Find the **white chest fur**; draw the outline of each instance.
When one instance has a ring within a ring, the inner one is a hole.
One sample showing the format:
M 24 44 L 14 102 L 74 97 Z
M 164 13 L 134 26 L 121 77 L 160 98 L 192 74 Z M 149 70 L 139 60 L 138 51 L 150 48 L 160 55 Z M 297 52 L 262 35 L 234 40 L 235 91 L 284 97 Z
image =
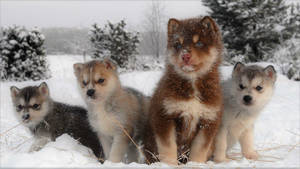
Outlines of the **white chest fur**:
M 109 136 L 113 136 L 115 132 L 116 126 L 113 120 L 115 119 L 114 114 L 107 112 L 103 109 L 97 109 L 99 110 L 94 110 L 89 112 L 89 120 L 91 125 L 96 132 L 99 132 L 104 135 Z
M 191 130 L 193 130 L 196 126 L 200 118 L 211 120 L 213 120 L 217 117 L 217 113 L 219 110 L 219 108 L 209 106 L 203 103 L 198 99 L 197 98 L 193 98 L 186 101 L 180 101 L 173 99 L 166 99 L 162 102 L 166 110 L 166 113 L 170 115 L 179 113 L 185 120 L 190 122 Z

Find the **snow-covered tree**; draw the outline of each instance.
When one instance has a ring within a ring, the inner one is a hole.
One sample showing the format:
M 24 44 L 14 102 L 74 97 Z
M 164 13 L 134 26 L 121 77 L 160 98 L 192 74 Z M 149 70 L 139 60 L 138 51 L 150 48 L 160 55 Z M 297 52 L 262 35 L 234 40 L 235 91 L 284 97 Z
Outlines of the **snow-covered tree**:
M 292 39 L 285 41 L 285 43 L 280 46 L 279 47 L 274 53 L 274 57 L 273 57 L 269 60 L 268 61 L 275 63 L 280 69 L 281 73 L 285 75 L 290 79 L 300 81 L 300 38 L 292 38 Z
M 227 50 L 226 60 L 229 60 L 237 56 L 244 56 L 244 61 L 253 62 L 270 59 L 269 58 L 273 56 L 273 51 L 277 48 L 279 44 L 288 39 L 282 37 L 287 36 L 284 31 L 287 27 L 286 23 L 286 19 L 288 15 L 288 10 L 289 6 L 284 3 L 284 0 L 245 0 L 241 1 L 231 0 L 204 0 L 204 2 L 211 10 L 211 16 L 216 19 L 222 30 L 225 46 Z
M 35 29 L 28 31 L 24 27 L 12 26 L 14 27 L 3 28 L 2 32 L 2 36 L 0 40 L 0 79 L 4 81 L 6 80 L 13 81 L 38 80 L 44 79 L 50 77 L 50 75 L 43 45 L 45 37 L 39 32 L 40 31 Z
M 283 38 L 286 39 L 296 38 L 300 38 L 300 2 L 296 4 L 294 3 L 291 4 L 289 10 L 289 14 L 287 18 L 285 18 L 285 29 L 283 31 Z
M 92 26 L 90 38 L 94 49 L 92 58 L 106 58 L 108 57 L 115 61 L 121 68 L 127 68 L 129 65 L 129 61 L 134 62 L 137 51 L 137 46 L 139 42 L 138 33 L 134 32 L 127 31 L 125 28 L 126 24 L 124 20 L 122 20 L 115 24 L 109 22 L 102 28 L 95 24 Z

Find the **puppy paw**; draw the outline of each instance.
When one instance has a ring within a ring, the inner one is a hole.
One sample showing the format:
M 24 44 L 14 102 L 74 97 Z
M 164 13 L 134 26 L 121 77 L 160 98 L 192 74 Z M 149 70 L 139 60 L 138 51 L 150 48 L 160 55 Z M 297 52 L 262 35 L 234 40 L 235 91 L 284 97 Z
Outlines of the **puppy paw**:
M 206 156 L 195 156 L 197 157 L 193 156 L 190 158 L 190 161 L 200 163 L 206 163 L 207 161 L 207 160 Z
M 32 145 L 29 150 L 29 153 L 36 152 L 34 151 L 39 151 L 42 147 L 34 145 Z
M 252 152 L 247 152 L 243 153 L 243 154 L 245 158 L 253 160 L 257 160 L 259 158 L 259 154 L 255 151 L 250 151 Z
M 120 158 L 113 157 L 109 157 L 111 158 L 108 158 L 108 162 L 109 161 L 113 163 L 118 163 L 122 161 Z
M 160 162 L 167 164 L 171 166 L 178 166 L 178 161 L 176 160 L 165 160 L 167 159 L 163 160 Z
M 218 163 L 227 162 L 231 161 L 231 159 L 224 157 L 226 158 L 214 158 L 214 162 Z

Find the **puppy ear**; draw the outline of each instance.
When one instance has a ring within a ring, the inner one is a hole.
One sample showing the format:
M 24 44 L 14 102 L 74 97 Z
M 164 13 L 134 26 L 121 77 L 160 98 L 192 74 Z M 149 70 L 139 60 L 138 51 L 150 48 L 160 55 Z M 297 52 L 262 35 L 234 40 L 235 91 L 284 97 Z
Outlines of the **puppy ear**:
M 271 65 L 267 66 L 265 69 L 264 67 L 264 71 L 267 77 L 269 78 L 274 82 L 275 82 L 277 78 L 276 73 L 276 72 L 275 68 Z
M 232 76 L 234 77 L 235 76 L 239 74 L 244 67 L 245 65 L 243 63 L 239 62 L 237 62 L 234 67 L 233 70 Z
M 205 16 L 201 21 L 202 27 L 203 25 L 205 29 L 210 30 L 214 32 L 218 32 L 218 28 L 217 25 L 213 19 L 209 16 Z
M 47 82 L 42 82 L 39 86 L 38 88 L 41 94 L 45 96 L 49 96 L 49 89 L 47 84 L 45 83 Z
M 74 65 L 73 63 L 73 68 L 75 76 L 78 77 L 83 68 L 83 63 L 75 63 Z
M 178 28 L 180 23 L 177 19 L 171 18 L 170 20 L 169 18 L 168 25 L 168 34 L 172 34 L 176 32 Z
M 15 86 L 11 86 L 10 89 L 12 99 L 14 100 L 20 92 L 20 89 Z
M 107 58 L 103 60 L 104 63 L 106 67 L 106 69 L 116 70 L 117 69 L 117 65 L 110 59 Z

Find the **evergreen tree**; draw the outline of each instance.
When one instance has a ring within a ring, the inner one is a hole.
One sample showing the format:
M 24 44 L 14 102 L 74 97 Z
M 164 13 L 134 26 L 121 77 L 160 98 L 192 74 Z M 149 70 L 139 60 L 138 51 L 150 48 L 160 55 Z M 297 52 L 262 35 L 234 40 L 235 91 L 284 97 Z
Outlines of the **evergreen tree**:
M 107 39 L 108 39 L 107 35 L 104 32 L 97 24 L 96 24 L 92 25 L 92 26 L 90 38 L 91 43 L 92 41 L 93 51 L 93 58 L 102 58 L 106 57 L 108 51 L 107 51 L 109 44 Z
M 283 31 L 283 38 L 285 39 L 289 39 L 293 37 L 298 38 L 300 38 L 300 3 L 294 4 L 293 2 L 290 7 L 289 14 L 287 18 L 285 19 L 285 23 L 286 27 Z
M 231 0 L 204 0 L 204 4 L 211 8 L 211 16 L 216 19 L 222 30 L 223 34 L 223 38 L 227 52 L 226 59 L 229 60 L 237 56 L 244 55 L 244 61 L 253 62 L 264 60 L 268 60 L 272 55 L 274 50 L 281 42 L 290 38 L 285 31 L 287 27 L 285 20 L 288 15 L 288 7 L 284 2 L 284 0 L 245 0 L 241 1 Z
M 49 71 L 44 49 L 43 45 L 44 41 L 44 37 L 38 30 L 34 30 L 28 31 L 24 28 L 16 26 L 13 27 L 3 28 L 2 33 L 3 35 L 0 40 L 0 79 L 3 80 L 19 81 L 32 80 L 39 80 L 44 79 L 49 77 Z
M 121 68 L 125 68 L 129 66 L 128 63 L 130 59 L 134 60 L 134 57 L 137 52 L 137 46 L 139 42 L 138 33 L 129 32 L 125 28 L 126 24 L 124 20 L 121 20 L 119 23 L 113 24 L 109 22 L 103 27 L 105 28 L 101 28 L 95 23 L 92 27 L 90 39 L 92 43 L 94 49 L 93 54 L 93 58 L 103 58 L 108 57 L 115 61 Z
M 292 39 L 285 41 L 274 53 L 274 57 L 269 60 L 269 61 L 274 63 L 279 66 L 280 70 L 281 73 L 285 75 L 290 79 L 300 81 L 300 38 L 292 38 Z

